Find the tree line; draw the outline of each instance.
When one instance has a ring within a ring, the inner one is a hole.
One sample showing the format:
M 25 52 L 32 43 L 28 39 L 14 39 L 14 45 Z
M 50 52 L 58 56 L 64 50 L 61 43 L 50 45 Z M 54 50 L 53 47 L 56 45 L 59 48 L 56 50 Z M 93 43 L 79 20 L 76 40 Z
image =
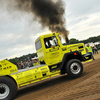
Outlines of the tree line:
M 82 40 L 78 41 L 80 40 L 74 38 L 70 39 L 70 44 L 80 43 L 84 43 L 84 44 L 92 42 L 99 42 L 100 40 L 100 35 L 96 37 L 89 37 L 88 39 Z

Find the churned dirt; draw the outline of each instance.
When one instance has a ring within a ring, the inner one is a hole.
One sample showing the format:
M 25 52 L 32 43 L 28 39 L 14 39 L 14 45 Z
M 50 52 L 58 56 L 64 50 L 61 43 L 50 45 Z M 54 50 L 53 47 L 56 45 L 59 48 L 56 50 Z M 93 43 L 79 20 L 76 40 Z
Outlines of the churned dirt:
M 99 54 L 94 54 L 94 56 L 95 60 L 90 62 L 84 63 L 83 62 L 84 68 L 83 74 L 80 77 L 76 79 L 72 79 L 67 75 L 61 75 L 48 79 L 47 80 L 36 83 L 29 86 L 27 86 L 21 89 L 19 89 L 18 93 L 15 100 L 100 100 L 100 52 L 99 50 Z

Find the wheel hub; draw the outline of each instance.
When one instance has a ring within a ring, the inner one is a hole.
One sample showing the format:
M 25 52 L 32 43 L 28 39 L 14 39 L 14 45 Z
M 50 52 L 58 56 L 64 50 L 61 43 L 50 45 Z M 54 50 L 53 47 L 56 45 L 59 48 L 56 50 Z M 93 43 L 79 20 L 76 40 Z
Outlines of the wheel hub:
M 4 99 L 8 96 L 10 92 L 10 88 L 8 87 L 9 86 L 3 83 L 0 83 L 0 99 Z
M 2 94 L 6 92 L 5 87 L 1 86 L 3 87 L 0 87 L 0 94 Z
M 77 70 L 77 66 L 74 66 L 73 69 L 76 70 Z
M 76 62 L 74 63 L 72 63 L 70 68 L 72 73 L 74 74 L 78 74 L 79 73 L 81 69 L 80 65 Z

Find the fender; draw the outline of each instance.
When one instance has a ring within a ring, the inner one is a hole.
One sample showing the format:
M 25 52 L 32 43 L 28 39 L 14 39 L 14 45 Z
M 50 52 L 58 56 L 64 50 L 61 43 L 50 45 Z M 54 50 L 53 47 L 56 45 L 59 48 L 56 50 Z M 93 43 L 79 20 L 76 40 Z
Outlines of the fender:
M 73 52 L 66 53 L 63 58 L 61 66 L 61 68 L 63 68 L 65 64 L 66 63 L 71 59 L 79 59 L 80 61 L 84 61 L 84 58 L 81 53 L 77 51 L 73 51 Z

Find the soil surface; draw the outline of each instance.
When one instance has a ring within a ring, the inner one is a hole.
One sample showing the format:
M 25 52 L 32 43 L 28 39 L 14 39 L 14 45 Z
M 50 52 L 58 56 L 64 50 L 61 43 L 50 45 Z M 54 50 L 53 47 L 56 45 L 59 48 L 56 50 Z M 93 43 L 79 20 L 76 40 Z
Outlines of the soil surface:
M 79 78 L 75 79 L 71 79 L 68 75 L 61 75 L 51 78 L 39 82 L 23 88 L 19 89 L 15 100 L 100 100 L 100 52 L 99 50 L 99 54 L 94 54 L 94 58 L 96 59 L 90 62 L 83 63 L 84 69 L 83 73 L 82 74 Z

